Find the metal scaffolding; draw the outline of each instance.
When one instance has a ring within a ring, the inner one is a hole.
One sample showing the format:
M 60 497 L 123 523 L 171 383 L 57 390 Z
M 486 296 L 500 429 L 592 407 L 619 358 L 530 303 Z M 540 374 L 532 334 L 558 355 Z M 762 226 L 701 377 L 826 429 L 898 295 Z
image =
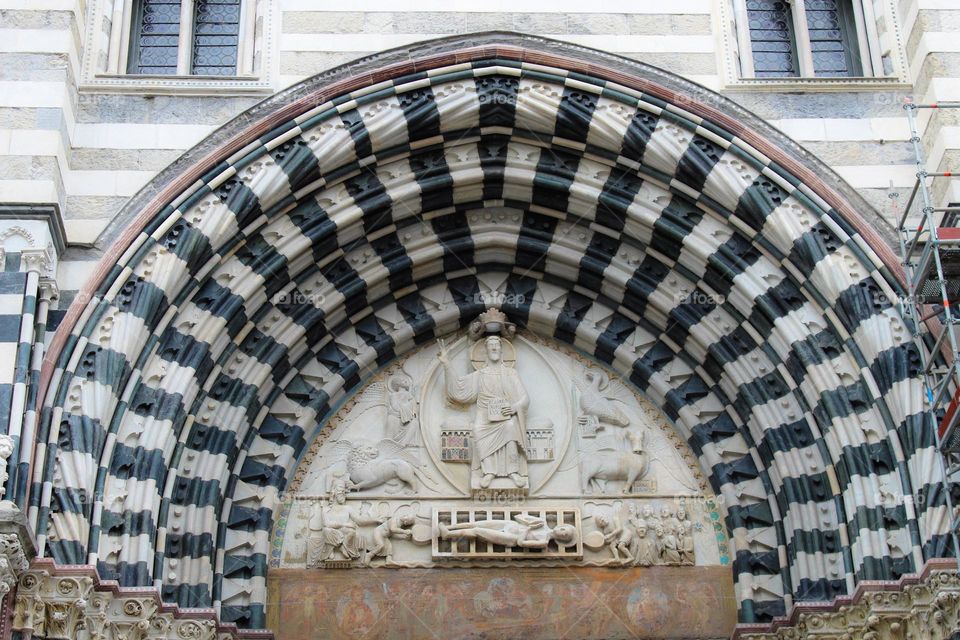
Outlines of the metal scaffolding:
M 900 302 L 901 313 L 910 327 L 920 356 L 925 386 L 927 415 L 935 428 L 938 446 L 943 454 L 944 474 L 951 483 L 960 481 L 960 378 L 960 336 L 957 331 L 960 320 L 960 203 L 937 208 L 934 204 L 932 190 L 935 180 L 960 178 L 952 172 L 930 172 L 927 168 L 917 120 L 919 110 L 960 109 L 960 102 L 926 104 L 905 103 L 917 168 L 916 179 L 898 223 L 898 234 L 907 290 Z M 944 498 L 952 518 L 953 544 L 957 548 L 958 519 L 953 509 L 949 490 Z

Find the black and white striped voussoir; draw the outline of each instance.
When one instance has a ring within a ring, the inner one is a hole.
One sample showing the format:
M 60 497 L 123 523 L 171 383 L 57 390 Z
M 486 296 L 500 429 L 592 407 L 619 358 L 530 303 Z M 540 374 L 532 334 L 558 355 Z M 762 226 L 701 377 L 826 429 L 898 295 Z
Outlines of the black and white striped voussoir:
M 933 437 L 923 420 L 918 361 L 892 300 L 896 284 L 862 238 L 809 187 L 716 123 L 633 89 L 571 71 L 492 58 L 392 79 L 315 106 L 222 162 L 152 220 L 102 286 L 61 357 L 43 415 L 44 462 L 35 471 L 31 506 L 41 550 L 64 562 L 96 562 L 102 576 L 130 584 L 154 584 L 183 606 L 217 605 L 224 619 L 255 628 L 265 623 L 267 554 L 275 507 L 298 462 L 330 412 L 385 363 L 467 324 L 493 299 L 525 330 L 573 345 L 619 373 L 661 406 L 696 453 L 716 492 L 724 496 L 742 621 L 767 620 L 801 599 L 823 600 L 850 591 L 858 580 L 894 578 L 943 550 L 947 521 L 942 499 L 906 506 L 902 495 L 939 486 Z

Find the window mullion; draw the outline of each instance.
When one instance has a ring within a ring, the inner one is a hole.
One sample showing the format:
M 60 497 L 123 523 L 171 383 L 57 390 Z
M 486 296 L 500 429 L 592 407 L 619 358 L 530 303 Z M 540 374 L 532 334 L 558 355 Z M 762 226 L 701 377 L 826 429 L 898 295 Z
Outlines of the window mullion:
M 194 23 L 194 0 L 181 0 L 180 15 L 180 27 L 178 41 L 177 75 L 191 75 Z
M 242 2 L 240 24 L 238 32 L 237 75 L 252 75 L 254 71 L 254 64 L 255 54 L 254 47 L 257 7 L 259 3 L 255 0 L 248 2 Z
M 126 50 L 129 46 L 129 33 L 133 28 L 132 21 L 131 0 L 113 3 L 113 10 L 111 16 L 111 29 L 109 37 L 106 72 L 113 74 L 119 73 L 121 69 L 125 69 L 125 62 L 122 58 L 121 52 Z
M 883 65 L 880 53 L 881 49 L 877 32 L 875 14 L 871 0 L 854 0 L 853 4 L 857 28 L 857 35 L 863 60 L 863 75 L 880 76 L 884 75 Z
M 853 0 L 852 5 L 854 20 L 854 29 L 856 42 L 851 44 L 859 56 L 860 60 L 861 74 L 865 76 L 875 75 L 872 72 L 872 60 L 870 56 L 865 27 L 864 23 L 863 6 L 858 0 Z
M 815 77 L 815 71 L 809 34 L 804 0 L 791 0 L 791 8 L 794 26 L 794 30 L 800 73 L 800 77 Z
M 751 78 L 755 77 L 755 72 L 753 58 L 753 50 L 752 41 L 750 35 L 749 17 L 746 5 L 746 0 L 733 0 L 735 30 L 739 52 L 740 72 L 742 78 Z

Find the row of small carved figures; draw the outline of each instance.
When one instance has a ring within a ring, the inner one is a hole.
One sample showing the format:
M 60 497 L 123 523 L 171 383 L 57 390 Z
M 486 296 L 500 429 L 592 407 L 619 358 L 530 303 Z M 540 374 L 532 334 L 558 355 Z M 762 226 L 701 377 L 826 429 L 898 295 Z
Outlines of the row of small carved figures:
M 604 544 L 610 551 L 615 563 L 648 566 L 657 564 L 666 565 L 695 565 L 693 530 L 694 526 L 682 505 L 675 515 L 669 506 L 663 506 L 657 516 L 650 505 L 645 505 L 639 510 L 631 503 L 622 517 L 616 511 L 611 515 L 599 513 L 594 516 L 594 524 L 603 537 Z
M 366 519 L 350 515 L 350 521 L 335 525 L 316 528 L 309 526 L 306 532 L 307 552 L 307 568 L 315 568 L 335 559 L 335 553 L 339 553 L 347 564 L 357 563 L 368 566 L 372 560 L 382 556 L 388 564 L 393 564 L 393 549 L 392 540 L 397 538 L 410 540 L 415 519 L 412 515 L 399 515 Z M 371 525 L 377 525 L 369 535 L 365 536 L 358 530 L 357 525 Z

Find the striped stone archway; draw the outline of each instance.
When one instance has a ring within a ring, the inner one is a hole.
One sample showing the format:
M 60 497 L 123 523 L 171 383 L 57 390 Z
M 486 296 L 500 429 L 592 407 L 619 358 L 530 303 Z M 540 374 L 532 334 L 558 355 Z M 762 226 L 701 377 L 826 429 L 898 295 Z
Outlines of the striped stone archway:
M 741 621 L 767 621 L 802 600 L 830 600 L 864 580 L 893 579 L 944 553 L 948 523 L 933 435 L 924 419 L 918 357 L 896 307 L 895 261 L 822 166 L 728 100 L 659 70 L 573 46 L 505 33 L 457 37 L 383 54 L 313 79 L 269 100 L 220 131 L 159 178 L 127 208 L 128 223 L 54 339 L 43 375 L 43 408 L 29 508 L 41 552 L 63 563 L 89 564 L 124 585 L 155 585 L 180 606 L 216 606 L 224 620 L 248 627 L 263 626 L 269 532 L 280 494 L 327 416 L 375 370 L 418 345 L 459 330 L 493 300 L 525 330 L 564 341 L 610 366 L 663 408 L 725 502 Z

